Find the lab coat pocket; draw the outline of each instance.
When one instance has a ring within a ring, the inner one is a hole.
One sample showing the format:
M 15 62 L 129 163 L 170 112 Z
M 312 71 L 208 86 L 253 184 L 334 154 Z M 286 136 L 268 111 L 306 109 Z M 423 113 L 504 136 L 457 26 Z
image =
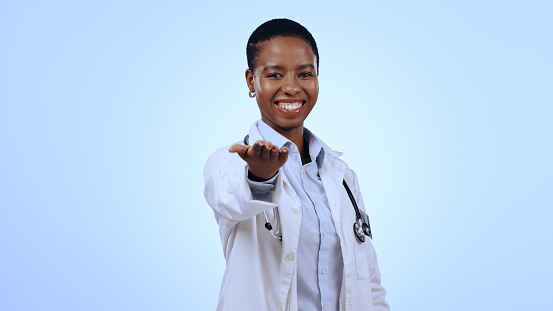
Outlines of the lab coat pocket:
M 369 264 L 367 256 L 367 243 L 371 243 L 368 241 L 362 243 L 356 239 L 354 249 L 355 247 L 355 260 L 357 275 L 358 280 L 365 280 L 370 278 L 369 270 Z

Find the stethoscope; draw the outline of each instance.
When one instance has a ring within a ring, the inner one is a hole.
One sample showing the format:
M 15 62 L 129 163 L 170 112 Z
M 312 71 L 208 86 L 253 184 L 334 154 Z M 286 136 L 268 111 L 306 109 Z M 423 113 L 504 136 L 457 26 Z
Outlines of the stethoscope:
M 372 232 L 370 227 L 370 223 L 368 215 L 366 215 L 366 223 L 364 220 L 359 210 L 358 206 L 354 197 L 344 178 L 343 185 L 351 201 L 355 211 L 356 215 L 356 220 L 353 225 L 354 234 L 361 243 L 365 242 L 367 236 L 372 240 Z M 282 235 L 279 236 L 280 230 L 280 226 L 278 208 L 273 208 L 273 217 L 276 221 L 277 227 L 275 231 L 272 226 L 267 217 L 266 211 L 263 211 L 265 220 L 265 227 L 271 234 L 275 238 L 282 241 Z M 244 139 L 244 144 L 249 146 L 249 134 Z

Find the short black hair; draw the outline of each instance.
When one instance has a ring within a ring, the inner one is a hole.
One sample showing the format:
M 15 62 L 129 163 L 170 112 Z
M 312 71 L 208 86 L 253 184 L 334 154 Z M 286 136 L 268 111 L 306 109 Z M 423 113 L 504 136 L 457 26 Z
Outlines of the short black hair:
M 298 23 L 288 19 L 283 18 L 279 19 L 270 20 L 262 24 L 253 32 L 249 38 L 246 49 L 248 68 L 253 72 L 256 65 L 256 57 L 260 50 L 260 47 L 258 43 L 266 41 L 278 36 L 291 37 L 297 37 L 307 42 L 312 49 L 316 57 L 316 64 L 318 69 L 319 63 L 319 55 L 316 43 L 312 35 L 305 27 Z

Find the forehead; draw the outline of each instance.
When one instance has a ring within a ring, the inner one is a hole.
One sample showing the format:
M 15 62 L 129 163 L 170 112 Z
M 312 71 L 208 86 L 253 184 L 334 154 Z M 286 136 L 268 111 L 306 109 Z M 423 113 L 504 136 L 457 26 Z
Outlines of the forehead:
M 289 66 L 311 64 L 315 67 L 316 57 L 310 45 L 303 39 L 295 37 L 290 37 L 278 36 L 260 43 L 256 59 L 257 60 L 256 65 L 261 68 L 274 65 Z

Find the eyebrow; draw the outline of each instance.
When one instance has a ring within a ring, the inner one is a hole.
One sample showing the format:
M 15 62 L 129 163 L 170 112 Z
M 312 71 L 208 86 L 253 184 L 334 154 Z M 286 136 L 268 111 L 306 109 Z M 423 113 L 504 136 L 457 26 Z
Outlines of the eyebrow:
M 274 69 L 279 70 L 284 70 L 284 67 L 283 66 L 275 65 L 271 65 L 273 66 L 268 66 L 263 68 L 263 71 Z
M 278 65 L 271 65 L 273 66 L 268 66 L 263 68 L 263 71 L 274 69 L 275 70 L 284 70 L 286 69 L 282 66 Z M 306 68 L 315 69 L 315 66 L 311 64 L 305 64 L 298 66 L 297 69 L 304 69 Z
M 315 69 L 315 66 L 311 64 L 306 64 L 298 66 L 298 69 L 307 69 L 305 68 Z

